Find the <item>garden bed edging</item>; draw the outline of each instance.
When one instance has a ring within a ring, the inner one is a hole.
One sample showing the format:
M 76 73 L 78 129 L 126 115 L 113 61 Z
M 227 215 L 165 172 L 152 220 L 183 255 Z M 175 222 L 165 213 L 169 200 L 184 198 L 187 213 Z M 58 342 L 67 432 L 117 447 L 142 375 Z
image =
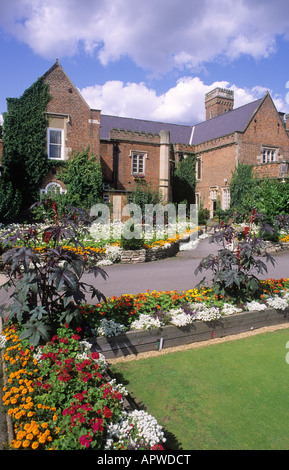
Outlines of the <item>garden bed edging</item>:
M 191 324 L 183 327 L 177 327 L 172 325 L 148 330 L 131 330 L 123 334 L 112 337 L 99 337 L 89 338 L 92 345 L 92 351 L 96 351 L 104 355 L 106 359 L 112 359 L 130 355 L 136 355 L 140 353 L 159 350 L 202 341 L 234 335 L 255 329 L 286 323 L 289 319 L 289 307 L 284 310 L 278 310 L 271 308 L 261 311 L 246 311 L 236 314 L 225 316 L 217 320 L 208 322 L 200 321 L 195 321 Z

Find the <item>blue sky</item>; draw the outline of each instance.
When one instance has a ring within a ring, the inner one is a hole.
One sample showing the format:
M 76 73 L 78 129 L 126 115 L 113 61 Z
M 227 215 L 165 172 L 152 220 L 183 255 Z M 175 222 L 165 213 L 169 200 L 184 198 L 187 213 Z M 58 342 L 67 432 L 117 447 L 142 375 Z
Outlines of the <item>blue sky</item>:
M 289 87 L 289 40 L 289 0 L 153 0 L 61 0 L 0 0 L 0 48 L 1 52 L 0 93 L 0 114 L 6 111 L 6 97 L 20 97 L 24 91 L 53 65 L 57 57 L 64 69 L 92 108 L 101 109 L 104 114 L 110 114 L 178 123 L 195 124 L 204 119 L 204 94 L 216 86 L 234 89 L 236 107 L 261 97 L 268 89 L 278 110 L 289 113 Z

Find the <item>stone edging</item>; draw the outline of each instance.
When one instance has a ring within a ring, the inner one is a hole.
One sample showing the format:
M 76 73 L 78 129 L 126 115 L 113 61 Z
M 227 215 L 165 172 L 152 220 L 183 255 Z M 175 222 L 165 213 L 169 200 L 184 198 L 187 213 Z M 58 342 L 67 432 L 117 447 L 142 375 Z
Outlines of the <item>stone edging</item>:
M 176 327 L 172 325 L 148 330 L 131 330 L 124 334 L 114 337 L 99 337 L 89 338 L 92 345 L 92 350 L 102 353 L 106 359 L 112 359 L 131 355 L 135 355 L 150 351 L 158 351 L 164 349 L 191 343 L 205 341 L 215 338 L 220 338 L 268 326 L 283 324 L 287 322 L 289 328 L 289 307 L 282 311 L 276 310 L 270 308 L 262 311 L 246 312 L 225 316 L 220 319 L 209 322 L 200 321 L 196 321 L 185 327 Z

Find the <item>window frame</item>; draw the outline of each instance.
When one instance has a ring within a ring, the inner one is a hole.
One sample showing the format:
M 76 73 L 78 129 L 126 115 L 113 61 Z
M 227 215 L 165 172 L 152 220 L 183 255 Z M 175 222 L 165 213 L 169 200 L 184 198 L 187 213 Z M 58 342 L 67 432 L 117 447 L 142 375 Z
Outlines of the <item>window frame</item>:
M 67 190 L 63 189 L 63 188 L 60 183 L 59 183 L 55 181 L 51 181 L 44 187 L 46 188 L 40 189 L 40 193 L 41 195 L 46 194 L 48 194 L 49 188 L 53 186 L 57 186 L 58 189 L 59 187 L 59 193 L 62 194 L 66 194 L 67 192 Z
M 131 151 L 131 174 L 136 177 L 139 176 L 145 176 L 145 161 L 147 157 L 147 153 L 142 151 Z M 134 169 L 134 157 L 137 157 L 137 169 L 135 172 Z M 142 171 L 140 171 L 140 157 L 142 157 Z
M 223 188 L 222 189 L 222 209 L 224 210 L 228 210 L 230 207 L 231 198 L 230 189 L 229 187 L 225 187 Z
M 269 147 L 263 147 L 262 152 L 262 164 L 271 163 L 275 162 L 278 160 L 276 159 L 277 153 L 277 148 Z M 272 153 L 273 155 L 273 160 L 272 157 Z
M 48 127 L 47 130 L 47 148 L 48 158 L 52 160 L 64 160 L 64 129 L 58 128 Z M 50 135 L 52 131 L 56 131 L 60 133 L 61 137 L 61 141 L 60 145 L 58 144 L 51 144 L 50 137 Z M 60 146 L 60 157 L 52 157 L 50 154 L 50 147 L 51 145 L 55 145 Z

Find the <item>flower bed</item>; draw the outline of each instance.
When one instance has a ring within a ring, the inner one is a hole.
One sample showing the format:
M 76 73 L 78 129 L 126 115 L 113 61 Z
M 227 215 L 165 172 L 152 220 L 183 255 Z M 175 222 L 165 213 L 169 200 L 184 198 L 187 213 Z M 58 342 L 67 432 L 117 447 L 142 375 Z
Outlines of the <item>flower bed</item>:
M 3 356 L 5 367 L 6 382 L 3 391 L 3 406 L 13 424 L 14 436 L 10 443 L 10 449 L 49 450 L 71 450 L 86 449 L 105 450 L 128 449 L 163 449 L 162 444 L 165 440 L 162 429 L 153 417 L 143 411 L 134 410 L 128 413 L 124 408 L 124 398 L 127 392 L 122 385 L 116 384 L 115 380 L 108 380 L 105 376 L 107 365 L 104 357 L 90 351 L 91 345 L 67 327 L 59 329 L 57 334 L 43 348 L 33 349 L 27 341 L 20 340 L 17 329 L 13 326 L 5 329 L 1 339 L 1 347 L 4 351 Z
M 107 359 L 111 359 L 131 355 L 137 355 L 141 353 L 169 348 L 197 342 L 206 341 L 215 338 L 220 338 L 260 328 L 284 323 L 288 321 L 289 315 L 289 307 L 285 309 L 279 310 L 269 308 L 259 311 L 249 311 L 222 317 L 217 320 L 205 321 L 196 321 L 185 326 L 165 326 L 151 325 L 151 329 L 147 329 L 135 331 L 131 330 L 125 333 L 121 333 L 116 336 L 101 336 L 91 339 L 93 350 L 103 353 Z
M 180 242 L 188 240 L 191 234 L 197 232 L 199 228 L 193 229 L 185 225 L 177 226 L 172 231 L 176 233 L 174 237 L 170 237 L 167 225 L 160 239 L 155 231 L 151 239 L 146 239 L 143 232 L 143 248 L 139 250 L 126 250 L 122 248 L 119 238 L 123 227 L 123 223 L 112 223 L 107 228 L 102 225 L 100 227 L 92 225 L 86 234 L 79 232 L 79 239 L 80 245 L 76 247 L 75 245 L 69 243 L 69 240 L 63 242 L 63 248 L 68 251 L 85 256 L 98 255 L 99 260 L 97 264 L 100 266 L 105 266 L 120 262 L 123 263 L 131 263 L 152 261 L 176 255 L 179 250 Z M 0 233 L 4 233 L 8 230 L 12 230 L 12 233 L 20 229 L 27 229 L 36 227 L 39 232 L 39 239 L 37 244 L 33 249 L 39 254 L 45 254 L 47 248 L 51 245 L 50 240 L 41 236 L 47 228 L 47 224 L 39 224 L 35 226 L 29 225 L 20 226 L 16 224 L 10 226 L 1 226 Z

